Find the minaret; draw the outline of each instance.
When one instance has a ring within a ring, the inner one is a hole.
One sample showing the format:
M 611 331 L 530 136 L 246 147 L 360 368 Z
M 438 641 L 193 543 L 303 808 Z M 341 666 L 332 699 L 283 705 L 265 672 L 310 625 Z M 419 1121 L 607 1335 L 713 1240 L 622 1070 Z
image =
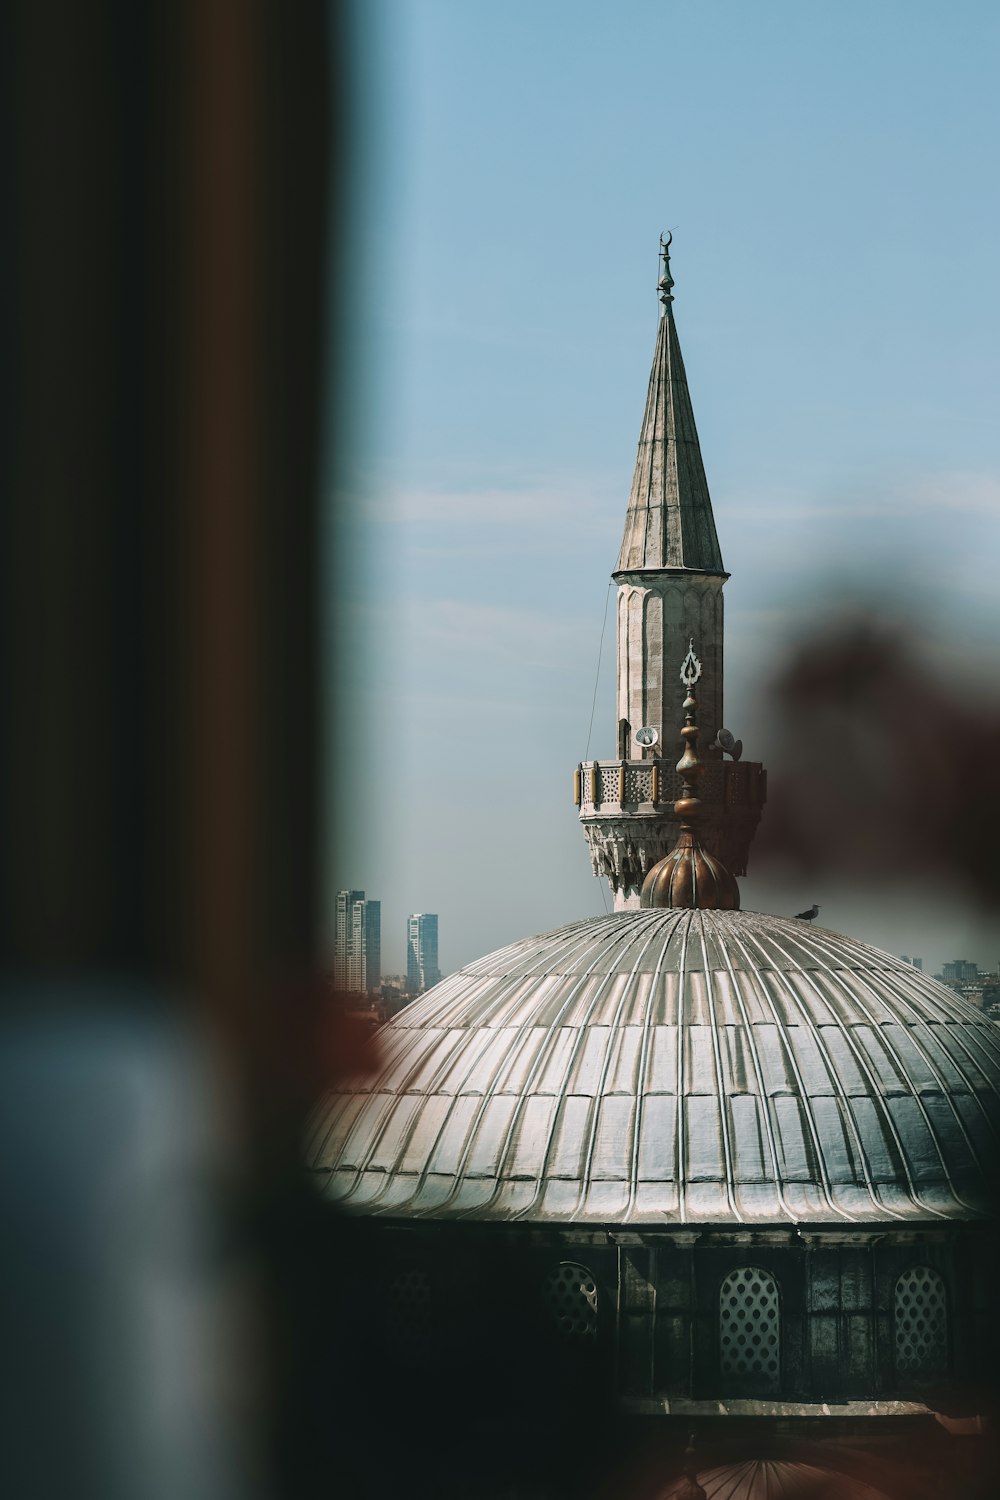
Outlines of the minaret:
M 740 760 L 742 745 L 723 726 L 723 587 L 729 576 L 723 565 L 674 316 L 669 236 L 660 240 L 661 273 L 658 285 L 661 313 L 621 549 L 613 578 L 617 586 L 617 760 L 581 763 L 576 774 L 576 799 L 596 874 L 610 880 L 617 910 L 637 907 L 644 875 L 676 844 L 679 824 L 670 804 L 682 793 L 675 767 L 685 691 L 677 670 L 692 637 L 698 640 L 703 663 L 701 700 L 704 740 L 702 839 L 734 874 L 746 873 L 747 852 L 767 793 L 763 766 Z

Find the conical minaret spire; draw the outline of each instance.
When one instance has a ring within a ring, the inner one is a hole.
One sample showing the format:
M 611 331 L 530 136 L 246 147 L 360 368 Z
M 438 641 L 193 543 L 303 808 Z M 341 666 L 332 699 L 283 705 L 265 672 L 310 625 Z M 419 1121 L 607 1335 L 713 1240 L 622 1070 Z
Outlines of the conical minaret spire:
M 673 313 L 673 279 L 670 271 L 669 248 L 672 236 L 660 239 L 662 270 L 658 286 L 662 308 L 623 537 L 616 573 L 681 568 L 725 576 L 693 411 Z

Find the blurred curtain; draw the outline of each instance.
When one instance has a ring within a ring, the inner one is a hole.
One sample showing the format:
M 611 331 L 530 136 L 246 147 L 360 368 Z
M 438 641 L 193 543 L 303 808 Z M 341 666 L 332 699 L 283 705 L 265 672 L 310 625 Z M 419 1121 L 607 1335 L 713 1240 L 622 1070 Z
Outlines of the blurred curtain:
M 8 1034 L 91 1035 L 97 1059 L 126 1035 L 159 1060 L 175 1057 L 172 1028 L 185 1024 L 216 1040 L 229 1090 L 244 1225 L 255 1245 L 262 1368 L 273 1426 L 267 1481 L 282 1489 L 280 1390 L 295 1382 L 296 1336 L 285 1320 L 279 1205 L 296 1200 L 298 1128 L 317 1078 L 321 791 L 319 684 L 320 469 L 338 385 L 327 294 L 337 283 L 344 121 L 343 14 L 336 4 L 185 0 L 156 4 L 12 0 L 0 19 L 4 206 L 2 481 L 0 548 L 0 908 Z M 20 1434 L 6 1452 L 10 1494 L 138 1495 L 157 1491 L 111 1473 L 107 1434 L 68 1423 L 84 1369 L 67 1342 L 104 1335 L 95 1313 L 48 1328 L 45 1294 L 25 1313 L 21 1287 L 5 1274 L 4 1297 L 20 1306 L 24 1348 L 5 1338 L 5 1390 L 17 1392 Z M 45 1234 L 62 1247 L 53 1274 L 69 1277 L 88 1169 L 78 1150 L 72 1194 L 58 1174 L 7 1205 L 6 1236 Z M 53 1121 L 34 1118 L 29 1090 L 1 1148 L 26 1163 L 37 1146 L 49 1160 Z M 96 1108 L 104 1071 L 97 1061 L 89 1078 Z M 79 1070 L 90 1051 L 76 1042 L 68 1051 Z

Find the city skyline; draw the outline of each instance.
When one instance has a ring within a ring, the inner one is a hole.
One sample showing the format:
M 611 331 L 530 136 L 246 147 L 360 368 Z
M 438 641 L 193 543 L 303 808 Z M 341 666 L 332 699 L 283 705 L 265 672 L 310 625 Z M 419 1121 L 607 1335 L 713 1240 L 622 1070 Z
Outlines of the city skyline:
M 433 912 L 409 913 L 403 921 L 380 925 L 381 978 L 408 978 L 408 940 L 411 923 L 417 918 L 433 918 L 435 923 L 434 961 L 441 977 L 438 961 L 438 935 L 441 913 Z M 1000 958 L 989 956 L 987 943 L 978 957 L 970 960 L 944 956 L 946 951 L 940 945 L 928 947 L 925 943 L 925 953 L 912 956 L 904 951 L 900 956 L 905 960 L 929 975 L 947 980 L 962 977 L 948 972 L 955 963 L 972 963 L 978 976 L 1000 973 Z M 386 943 L 386 933 L 395 931 L 398 926 L 402 934 L 398 945 L 391 939 Z M 338 891 L 338 897 L 347 894 L 365 899 L 364 890 Z M 994 944 L 995 952 L 1000 954 L 1000 936 Z M 372 903 L 380 908 L 385 904 L 380 899 Z M 927 953 L 937 956 L 927 958 Z
M 426 952 L 423 964 L 427 971 L 437 975 L 424 986 L 429 987 L 441 977 L 439 961 L 439 914 L 435 912 L 409 912 L 404 920 L 385 922 L 382 917 L 384 901 L 366 894 L 367 888 L 347 887 L 337 891 L 334 902 L 334 920 L 331 964 L 335 989 L 370 990 L 386 979 L 408 978 L 412 967 L 411 946 L 415 938 L 418 954 Z M 378 983 L 361 985 L 360 978 L 361 948 L 351 948 L 351 934 L 360 934 L 364 918 L 359 909 L 363 906 L 371 915 L 370 940 L 366 929 L 365 940 L 375 943 L 368 964 L 378 970 Z M 388 936 L 399 928 L 397 937 Z M 377 879 L 372 885 L 378 887 Z

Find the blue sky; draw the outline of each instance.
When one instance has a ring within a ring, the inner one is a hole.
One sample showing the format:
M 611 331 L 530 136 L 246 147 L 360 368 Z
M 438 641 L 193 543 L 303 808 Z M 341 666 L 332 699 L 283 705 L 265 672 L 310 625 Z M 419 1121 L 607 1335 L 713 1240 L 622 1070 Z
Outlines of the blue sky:
M 348 286 L 351 448 L 330 493 L 354 518 L 331 574 L 331 615 L 341 643 L 329 675 L 340 739 L 331 744 L 330 885 L 363 886 L 383 900 L 385 967 L 401 968 L 406 912 L 438 910 L 445 970 L 516 937 L 604 909 L 570 800 L 571 770 L 585 752 L 609 572 L 617 554 L 655 333 L 658 233 L 674 227 L 675 309 L 727 568 L 727 719 L 754 758 L 768 751 L 761 690 L 775 659 L 822 607 L 858 593 L 910 609 L 935 659 L 991 693 L 1000 613 L 994 579 L 1000 539 L 1000 294 L 997 289 L 1000 8 L 980 3 L 764 3 L 552 0 L 365 0 L 357 9 L 358 120 Z M 946 892 L 787 889 L 749 876 L 744 904 L 783 912 L 820 899 L 831 925 L 895 951 L 920 951 L 934 967 L 957 952 L 996 963 L 1000 926 L 973 918 Z M 590 753 L 613 753 L 613 640 L 608 633 Z

